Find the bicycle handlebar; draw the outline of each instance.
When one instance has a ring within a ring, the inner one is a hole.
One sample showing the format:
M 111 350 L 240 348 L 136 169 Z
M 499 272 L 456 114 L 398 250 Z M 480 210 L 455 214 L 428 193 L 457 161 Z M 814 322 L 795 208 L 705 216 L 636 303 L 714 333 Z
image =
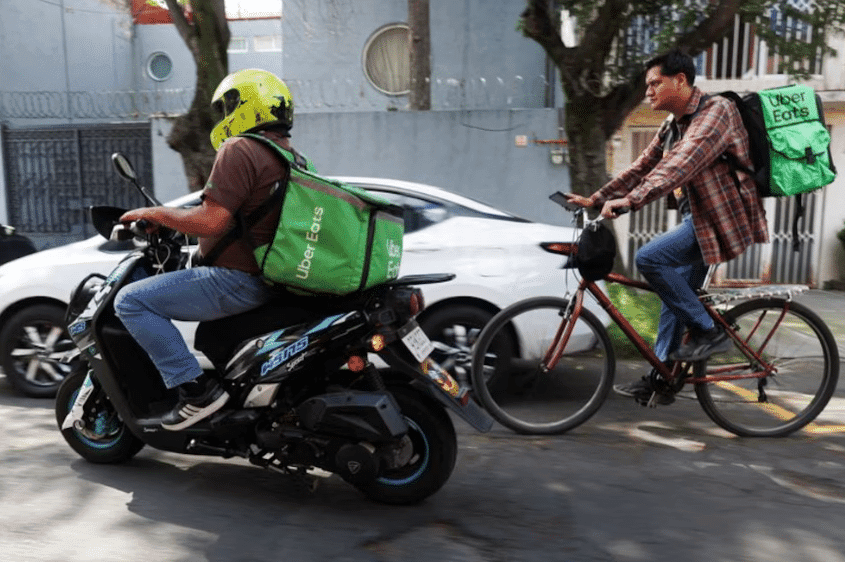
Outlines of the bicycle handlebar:
M 549 199 L 561 206 L 566 210 L 575 214 L 576 217 L 584 213 L 586 208 L 573 203 L 566 199 L 565 195 L 562 192 L 558 191 L 549 196 Z M 617 216 L 630 212 L 630 207 L 626 206 L 615 209 Z

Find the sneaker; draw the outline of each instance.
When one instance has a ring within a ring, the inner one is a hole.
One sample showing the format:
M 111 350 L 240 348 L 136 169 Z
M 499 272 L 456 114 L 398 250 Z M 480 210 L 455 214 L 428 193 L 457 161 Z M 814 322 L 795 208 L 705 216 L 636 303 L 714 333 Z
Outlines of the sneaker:
M 689 340 L 670 355 L 670 359 L 677 361 L 686 361 L 688 362 L 704 360 L 717 353 L 722 353 L 731 349 L 732 343 L 727 334 L 721 327 L 715 326 L 709 330 L 695 333 L 693 333 Z
M 640 380 L 632 382 L 613 386 L 613 391 L 620 395 L 634 398 L 639 404 L 646 404 L 650 402 L 653 396 L 656 404 L 667 405 L 674 402 L 674 397 L 672 393 L 667 391 L 655 391 L 650 381 L 650 377 L 643 376 Z
M 200 382 L 200 391 L 195 394 L 185 389 L 185 385 L 179 385 L 179 401 L 174 409 L 163 416 L 160 424 L 166 430 L 177 431 L 189 427 L 213 414 L 225 405 L 229 398 L 228 393 L 216 382 L 211 379 L 206 382 Z

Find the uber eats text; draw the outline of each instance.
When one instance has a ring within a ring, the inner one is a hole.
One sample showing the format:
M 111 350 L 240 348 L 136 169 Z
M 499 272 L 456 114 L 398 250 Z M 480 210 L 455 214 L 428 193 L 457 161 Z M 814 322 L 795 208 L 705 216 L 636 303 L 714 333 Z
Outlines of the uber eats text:
M 805 92 L 799 92 L 791 95 L 780 94 L 767 98 L 772 110 L 773 119 L 775 124 L 785 123 L 796 119 L 807 118 L 810 114 L 810 109 L 806 105 L 800 106 L 797 104 L 806 103 Z
M 302 260 L 297 267 L 297 273 L 296 277 L 300 279 L 307 279 L 309 275 L 316 248 L 316 244 L 319 238 L 319 232 L 321 228 L 322 218 L 324 210 L 322 207 L 315 207 L 313 215 L 312 222 L 310 229 L 305 233 L 306 245 Z

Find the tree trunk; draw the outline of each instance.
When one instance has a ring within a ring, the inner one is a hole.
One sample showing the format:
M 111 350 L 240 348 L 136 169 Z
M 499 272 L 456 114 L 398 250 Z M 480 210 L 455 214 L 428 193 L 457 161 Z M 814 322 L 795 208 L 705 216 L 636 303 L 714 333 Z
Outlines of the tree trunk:
M 191 17 L 189 22 L 182 7 L 178 5 L 177 0 L 166 0 L 174 24 L 191 52 L 196 63 L 197 73 L 195 95 L 187 113 L 177 118 L 167 140 L 170 147 L 181 155 L 190 191 L 196 191 L 203 188 L 209 176 L 216 153 L 210 143 L 210 134 L 217 121 L 211 107 L 211 97 L 216 87 L 228 73 L 227 51 L 230 35 L 225 14 L 224 0 L 190 0 Z
M 431 80 L 431 49 L 429 19 L 429 0 L 408 0 L 410 47 L 410 82 L 409 107 L 413 110 L 431 110 L 431 90 L 430 86 Z
M 568 95 L 565 105 L 565 125 L 568 142 L 568 150 L 570 165 L 570 178 L 572 192 L 588 196 L 607 182 L 605 142 L 606 138 L 602 114 L 598 107 L 599 101 L 591 94 L 586 93 L 579 95 Z

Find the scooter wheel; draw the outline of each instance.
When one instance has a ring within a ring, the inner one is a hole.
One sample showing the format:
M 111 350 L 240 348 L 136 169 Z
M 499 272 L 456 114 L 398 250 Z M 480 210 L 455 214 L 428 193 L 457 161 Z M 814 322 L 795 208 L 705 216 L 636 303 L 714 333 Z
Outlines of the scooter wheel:
M 87 374 L 88 364 L 81 360 L 62 383 L 57 393 L 55 407 L 57 423 L 63 436 L 70 446 L 84 459 L 93 463 L 118 463 L 128 461 L 143 448 L 144 443 L 132 434 L 120 418 L 108 399 L 104 395 L 100 400 L 96 410 L 86 421 L 83 428 L 72 427 L 67 429 L 61 429 L 66 416 L 70 412 Z
M 373 481 L 353 484 L 368 497 L 376 501 L 389 504 L 411 504 L 419 502 L 438 491 L 450 477 L 455 465 L 457 454 L 457 440 L 454 427 L 446 411 L 433 400 L 408 387 L 389 387 L 410 429 L 408 435 L 413 448 L 410 462 L 404 467 L 382 471 Z

